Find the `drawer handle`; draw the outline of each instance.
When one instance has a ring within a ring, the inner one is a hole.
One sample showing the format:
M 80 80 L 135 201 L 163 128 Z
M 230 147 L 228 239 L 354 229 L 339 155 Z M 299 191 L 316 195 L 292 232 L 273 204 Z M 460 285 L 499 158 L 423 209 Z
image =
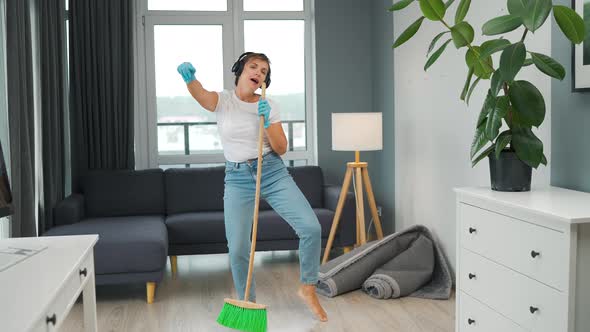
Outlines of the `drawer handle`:
M 54 327 L 56 324 L 56 315 L 55 313 L 50 317 L 46 317 L 46 324 L 47 324 L 51 323 Z
M 532 258 L 535 258 L 540 255 L 540 252 L 539 252 L 532 250 L 531 253 Z
M 477 231 L 475 228 L 469 227 L 469 233 L 471 234 Z
M 471 273 L 468 274 L 469 279 L 473 279 L 476 278 L 476 275 Z
M 536 307 L 530 306 L 529 309 L 531 313 L 532 314 L 533 314 L 537 311 L 540 310 Z
M 475 323 L 475 320 L 474 320 L 470 318 L 468 318 L 468 324 L 471 325 Z
M 83 270 L 82 268 L 79 272 L 79 274 L 84 276 L 85 278 L 87 275 L 87 270 L 85 267 Z

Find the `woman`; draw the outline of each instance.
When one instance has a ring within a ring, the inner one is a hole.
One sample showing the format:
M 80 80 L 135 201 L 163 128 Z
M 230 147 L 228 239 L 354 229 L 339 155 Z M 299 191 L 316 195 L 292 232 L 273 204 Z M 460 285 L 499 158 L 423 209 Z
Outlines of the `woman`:
M 300 276 L 301 284 L 297 293 L 318 319 L 327 322 L 327 315 L 319 302 L 315 290 L 318 279 L 321 245 L 321 228 L 316 215 L 288 172 L 280 156 L 287 151 L 287 141 L 281 123 L 277 104 L 271 100 L 263 100 L 255 92 L 265 82 L 269 87 L 271 70 L 269 59 L 262 53 L 246 52 L 239 57 L 232 67 L 232 71 L 235 75 L 235 89 L 218 92 L 207 91 L 195 77 L 195 68 L 189 63 L 184 63 L 177 67 L 187 86 L 188 90 L 201 106 L 207 110 L 216 113 L 218 127 L 226 161 L 224 199 L 224 212 L 226 236 L 228 243 L 230 262 L 234 283 L 239 298 L 243 300 L 246 285 L 251 239 L 252 215 L 253 217 L 258 153 L 257 149 L 259 117 L 264 116 L 263 164 L 261 182 L 261 195 L 282 218 L 286 220 L 299 236 L 300 268 Z M 249 301 L 255 302 L 255 283 L 252 279 Z

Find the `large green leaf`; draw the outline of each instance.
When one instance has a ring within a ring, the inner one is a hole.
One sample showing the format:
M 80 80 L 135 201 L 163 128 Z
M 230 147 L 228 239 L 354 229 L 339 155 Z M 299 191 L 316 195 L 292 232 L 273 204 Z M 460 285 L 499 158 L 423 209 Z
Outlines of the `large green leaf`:
M 462 91 L 460 98 L 461 100 L 465 100 L 470 86 L 474 71 L 473 67 L 470 67 L 468 73 L 467 78 Z
M 476 127 L 484 126 L 484 130 L 485 128 L 485 124 L 487 120 L 487 117 L 489 114 L 495 107 L 497 99 L 496 97 L 492 95 L 490 90 L 488 90 L 488 92 L 478 118 Z
M 507 4 L 508 10 L 510 14 L 518 16 L 522 16 L 525 12 L 525 9 L 530 0 L 508 0 Z
M 446 10 L 445 5 L 442 0 L 419 0 L 420 7 L 422 12 L 424 16 L 430 20 L 435 21 L 441 21 L 444 17 Z
M 454 44 L 457 49 L 466 46 L 471 43 L 474 39 L 474 30 L 472 26 L 464 21 L 457 24 L 451 28 L 451 33 Z
M 488 141 L 486 137 L 485 136 L 485 123 L 484 125 L 480 125 L 476 130 L 472 143 L 471 148 L 471 158 L 474 158 L 478 151 L 485 146 Z
M 479 82 L 480 82 L 481 78 L 477 78 L 474 82 L 469 89 L 469 90 L 466 97 L 466 102 L 468 105 L 472 94 Z
M 543 96 L 537 88 L 532 83 L 522 80 L 520 81 L 515 81 L 509 84 L 510 87 L 509 92 L 510 100 L 513 107 L 513 111 L 518 119 L 518 121 L 527 126 L 534 126 L 538 127 L 543 121 L 545 116 L 546 108 Z
M 389 8 L 390 13 L 391 12 L 403 9 L 405 8 L 413 2 L 415 1 L 413 0 L 402 0 L 393 4 L 393 6 Z
M 444 51 L 447 46 L 451 41 L 451 39 L 449 39 L 437 50 L 432 54 L 432 55 L 427 61 L 424 67 L 425 72 L 440 56 Z
M 471 0 L 461 0 L 457 9 L 455 19 L 455 24 L 457 24 L 463 21 L 467 14 L 469 10 L 471 2 Z
M 418 19 L 409 26 L 406 30 L 402 32 L 398 38 L 395 41 L 392 47 L 395 48 L 405 43 L 406 42 L 416 34 L 420 27 L 425 17 L 421 17 Z
M 522 25 L 522 20 L 519 16 L 513 15 L 505 15 L 490 20 L 482 26 L 482 31 L 484 35 L 495 35 L 504 33 L 512 31 Z
M 492 141 L 498 136 L 499 130 L 502 125 L 502 120 L 508 112 L 509 104 L 509 100 L 508 96 L 502 96 L 498 97 L 494 107 L 488 115 L 486 123 L 485 134 L 488 140 Z
M 512 146 L 516 152 L 518 158 L 533 168 L 537 168 L 543 159 L 543 142 L 534 134 L 530 128 L 526 127 L 515 126 L 512 130 Z
M 509 46 L 502 52 L 500 59 L 500 64 L 499 68 L 503 79 L 508 82 L 513 81 L 515 77 L 518 73 L 522 67 L 526 58 L 526 49 L 524 43 L 520 42 Z
M 491 81 L 491 92 L 494 97 L 497 96 L 503 85 L 504 81 L 499 70 L 497 70 L 492 74 Z
M 507 131 L 502 132 L 498 137 L 495 144 L 495 151 L 496 159 L 499 159 L 501 151 L 510 143 L 512 139 L 512 135 L 510 130 L 505 130 Z
M 564 67 L 555 60 L 548 56 L 538 53 L 530 52 L 533 62 L 538 69 L 544 73 L 550 76 L 558 79 L 563 80 L 565 76 L 565 71 Z
M 478 77 L 484 79 L 489 79 L 494 70 L 493 67 L 493 62 L 491 56 L 486 59 L 480 59 L 479 56 L 480 49 L 477 45 L 467 50 L 465 59 L 466 63 L 469 68 L 474 67 L 474 74 Z
M 472 167 L 473 167 L 480 161 L 486 157 L 493 152 L 494 149 L 494 145 L 492 145 L 487 148 L 476 158 L 472 161 Z
M 541 27 L 549 15 L 551 11 L 552 7 L 552 0 L 529 0 L 527 5 L 525 8 L 524 13 L 520 15 L 523 19 L 523 23 L 530 31 L 534 32 L 540 27 Z
M 434 38 L 431 42 L 427 52 L 427 56 L 434 48 L 434 47 L 439 39 L 445 34 L 451 32 L 447 30 L 447 31 L 442 32 L 435 36 Z
M 495 53 L 505 49 L 507 47 L 511 45 L 510 41 L 502 38 L 498 39 L 489 40 L 483 43 L 480 47 L 480 58 L 486 58 L 490 56 Z
M 553 11 L 554 17 L 564 35 L 571 41 L 576 44 L 578 44 L 584 41 L 585 35 L 585 31 L 584 22 L 582 18 L 573 10 L 565 6 L 554 6 Z

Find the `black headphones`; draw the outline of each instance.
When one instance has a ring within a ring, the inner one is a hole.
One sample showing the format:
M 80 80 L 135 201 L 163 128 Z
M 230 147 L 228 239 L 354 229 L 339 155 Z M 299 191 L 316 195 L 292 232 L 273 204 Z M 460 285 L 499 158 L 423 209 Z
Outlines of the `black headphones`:
M 245 65 L 246 59 L 249 56 L 255 54 L 259 55 L 264 58 L 267 62 L 269 62 L 268 57 L 264 54 L 262 53 L 246 52 L 239 56 L 239 57 L 232 67 L 231 70 L 235 75 L 236 76 L 235 83 L 237 86 L 238 79 L 239 77 L 242 73 Z M 265 79 L 265 83 L 267 88 L 270 86 L 271 80 L 271 72 L 270 67 L 269 65 L 269 69 Z

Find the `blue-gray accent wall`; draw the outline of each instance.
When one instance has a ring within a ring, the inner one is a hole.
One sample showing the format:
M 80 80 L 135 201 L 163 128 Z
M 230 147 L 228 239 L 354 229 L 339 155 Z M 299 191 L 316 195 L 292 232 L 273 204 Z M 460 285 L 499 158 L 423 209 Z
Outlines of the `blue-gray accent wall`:
M 383 226 L 386 233 L 394 232 L 394 211 L 395 201 L 394 197 L 395 181 L 394 167 L 395 163 L 394 144 L 394 87 L 393 70 L 394 62 L 392 45 L 393 41 L 393 15 L 386 10 L 392 5 L 392 1 L 377 0 L 371 1 L 373 5 L 372 18 L 372 34 L 373 54 L 372 59 L 373 87 L 372 91 L 373 103 L 373 111 L 383 113 L 383 150 L 375 154 L 373 163 L 370 167 L 372 180 L 376 197 L 383 210 Z
M 383 112 L 383 150 L 375 152 L 361 152 L 361 160 L 369 163 L 369 172 L 377 203 L 383 208 L 382 222 L 386 233 L 393 230 L 394 187 L 393 96 L 393 51 L 391 47 L 393 36 L 393 17 L 387 10 L 393 1 L 317 0 L 315 4 L 317 115 L 318 155 L 318 163 L 322 168 L 327 184 L 341 184 L 346 170 L 346 163 L 354 160 L 354 152 L 331 151 L 331 114 L 350 112 Z M 368 205 L 365 201 L 365 210 L 369 213 Z M 370 222 L 370 216 L 365 223 Z
M 567 75 L 564 81 L 552 80 L 551 117 L 551 146 L 552 156 L 550 161 L 551 173 L 551 185 L 590 192 L 590 93 L 572 93 L 572 52 L 571 43 L 566 39 L 554 20 L 552 18 L 552 57 L 565 66 Z M 560 5 L 571 6 L 571 0 L 556 0 L 553 5 Z

